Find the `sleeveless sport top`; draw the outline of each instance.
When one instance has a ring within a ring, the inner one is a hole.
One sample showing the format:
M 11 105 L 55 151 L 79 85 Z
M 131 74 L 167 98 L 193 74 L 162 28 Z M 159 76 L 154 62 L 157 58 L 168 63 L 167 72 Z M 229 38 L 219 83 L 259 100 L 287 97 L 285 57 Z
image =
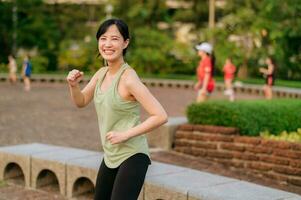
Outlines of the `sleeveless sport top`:
M 134 101 L 129 101 L 122 99 L 118 92 L 118 85 L 120 78 L 124 71 L 131 67 L 126 63 L 121 66 L 121 67 L 116 74 L 109 88 L 105 91 L 101 91 L 100 87 L 108 71 L 108 67 L 103 67 L 100 72 L 100 73 L 94 93 L 94 102 L 97 114 L 100 133 L 102 145 L 104 150 L 104 161 L 107 167 L 111 168 L 115 168 L 119 166 L 122 162 L 133 155 L 137 153 L 143 153 L 149 156 L 149 153 L 147 141 L 145 134 L 133 137 L 126 141 L 118 144 L 111 144 L 106 138 L 106 134 L 111 131 L 115 131 L 120 132 L 125 131 L 131 128 L 140 124 L 140 106 L 138 102 Z

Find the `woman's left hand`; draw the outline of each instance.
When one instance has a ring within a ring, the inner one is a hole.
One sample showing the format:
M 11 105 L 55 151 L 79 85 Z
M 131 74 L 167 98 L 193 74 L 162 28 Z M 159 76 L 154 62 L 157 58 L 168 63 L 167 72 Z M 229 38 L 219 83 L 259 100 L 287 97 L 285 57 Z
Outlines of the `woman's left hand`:
M 111 144 L 116 144 L 121 143 L 129 139 L 126 133 L 125 132 L 121 132 L 111 131 L 107 133 L 106 138 Z

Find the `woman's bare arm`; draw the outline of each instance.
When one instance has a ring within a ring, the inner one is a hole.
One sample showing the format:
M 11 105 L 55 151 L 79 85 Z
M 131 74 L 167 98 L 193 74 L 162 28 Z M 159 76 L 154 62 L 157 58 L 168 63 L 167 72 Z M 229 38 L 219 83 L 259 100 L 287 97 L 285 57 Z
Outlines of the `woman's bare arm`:
M 99 73 L 102 70 L 100 69 L 95 73 L 89 82 L 84 88 L 83 90 L 80 90 L 79 82 L 83 79 L 83 72 L 81 72 L 78 70 L 74 70 L 70 71 L 66 79 L 68 83 L 71 96 L 72 99 L 76 106 L 80 108 L 83 107 L 84 107 L 89 104 L 92 99 L 94 94 L 94 90 L 98 79 Z

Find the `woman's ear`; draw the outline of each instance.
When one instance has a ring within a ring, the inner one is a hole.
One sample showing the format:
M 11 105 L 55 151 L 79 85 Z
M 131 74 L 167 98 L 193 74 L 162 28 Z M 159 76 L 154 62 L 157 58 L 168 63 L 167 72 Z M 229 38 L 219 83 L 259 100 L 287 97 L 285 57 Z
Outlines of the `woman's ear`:
M 130 41 L 128 40 L 130 39 L 128 39 L 124 41 L 124 45 L 123 49 L 126 49 L 128 46 Z

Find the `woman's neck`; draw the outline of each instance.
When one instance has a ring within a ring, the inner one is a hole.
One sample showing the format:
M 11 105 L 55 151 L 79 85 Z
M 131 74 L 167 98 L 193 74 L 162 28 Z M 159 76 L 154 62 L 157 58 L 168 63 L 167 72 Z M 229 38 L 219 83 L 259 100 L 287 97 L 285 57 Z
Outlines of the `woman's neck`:
M 124 59 L 122 58 L 117 60 L 112 62 L 108 62 L 108 66 L 109 74 L 111 74 L 111 75 L 116 73 L 121 67 L 124 63 Z
M 206 54 L 203 54 L 202 57 L 202 59 L 204 59 L 211 56 L 208 55 Z

